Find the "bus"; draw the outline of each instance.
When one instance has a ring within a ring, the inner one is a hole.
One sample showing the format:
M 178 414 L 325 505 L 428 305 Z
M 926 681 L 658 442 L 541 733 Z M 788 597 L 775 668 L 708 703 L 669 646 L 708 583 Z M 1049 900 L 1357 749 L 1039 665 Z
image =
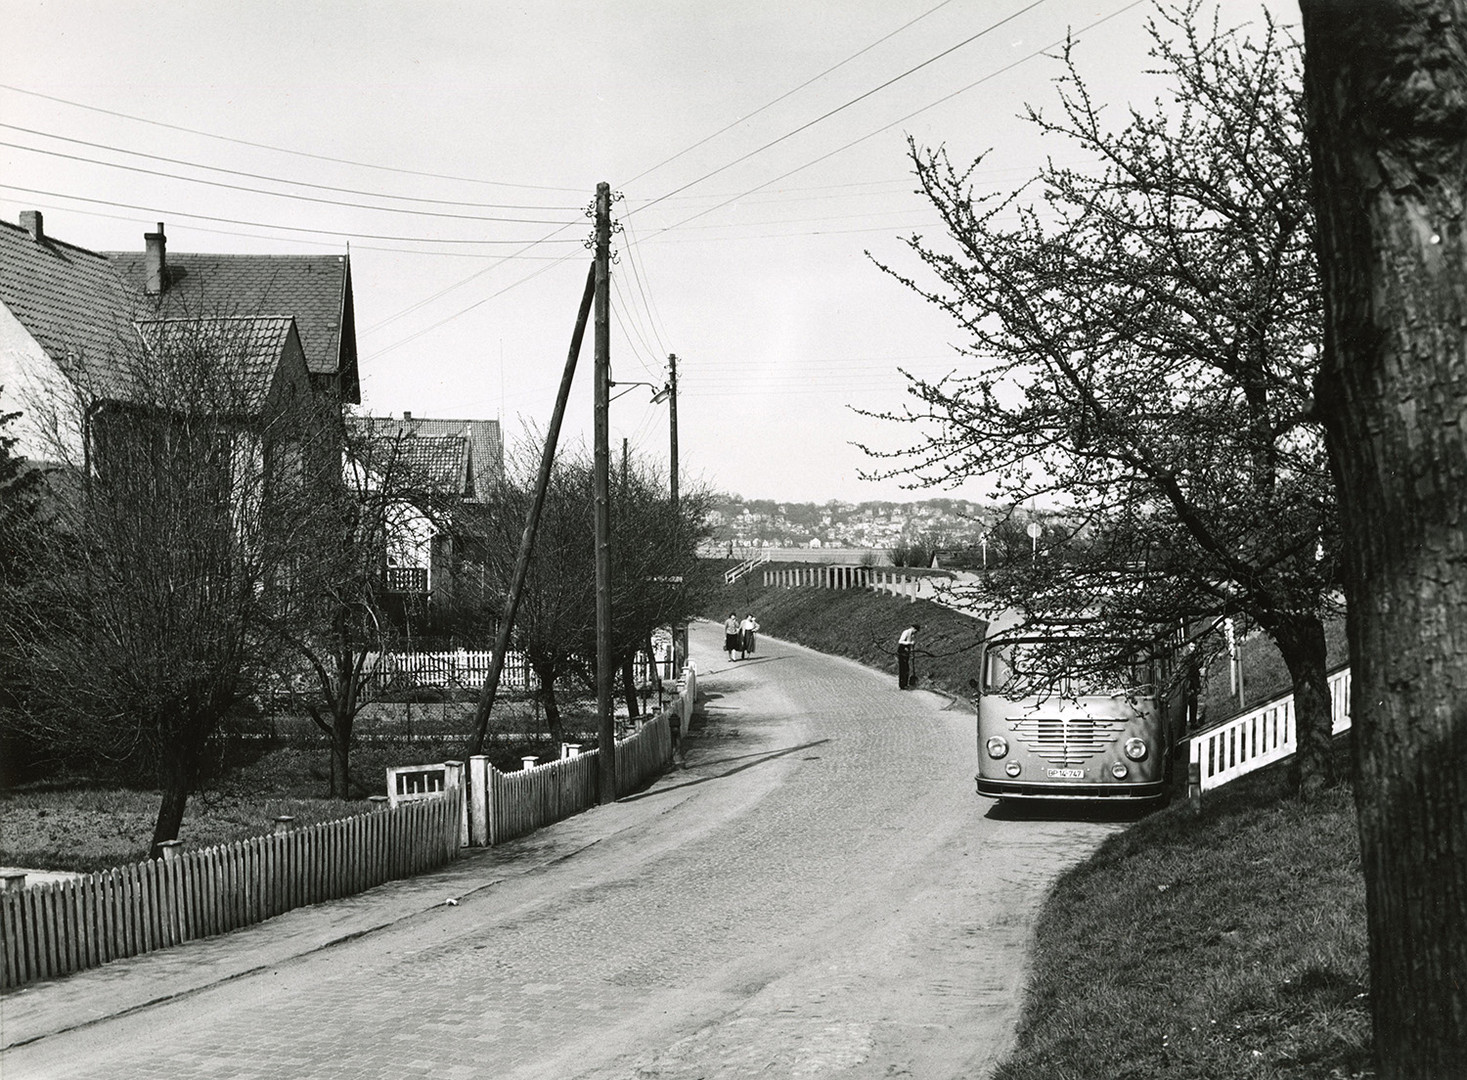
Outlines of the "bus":
M 1002 634 L 984 644 L 977 688 L 977 793 L 1005 800 L 1160 800 L 1166 792 L 1174 756 L 1195 717 L 1197 686 L 1187 670 L 1178 670 L 1177 660 L 1185 654 L 1169 641 L 1136 646 L 1087 641 L 1068 635 L 1036 634 L 1025 636 Z M 1108 664 L 1096 664 L 1097 652 L 1115 658 Z M 1066 665 L 1066 655 L 1073 655 L 1077 663 Z

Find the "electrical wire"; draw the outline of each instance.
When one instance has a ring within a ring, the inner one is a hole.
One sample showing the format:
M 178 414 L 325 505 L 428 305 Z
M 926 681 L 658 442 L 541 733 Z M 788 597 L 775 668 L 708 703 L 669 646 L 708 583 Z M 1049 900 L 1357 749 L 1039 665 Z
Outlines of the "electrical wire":
M 217 180 L 185 176 L 147 168 L 102 160 L 0 140 L 0 146 L 60 159 L 80 162 L 178 181 L 296 201 L 389 213 L 467 221 L 524 224 L 559 224 L 560 220 L 465 214 L 401 207 L 384 207 L 305 194 L 275 191 Z
M 642 211 L 709 179 L 803 132 L 859 103 L 990 33 L 1046 2 L 1046 0 L 1033 0 L 1028 5 L 987 26 L 982 30 L 874 87 L 767 143 L 657 198 L 629 213 Z
M 166 129 L 240 145 L 322 161 L 400 174 L 482 185 L 546 191 L 579 192 L 580 188 L 526 184 L 489 180 L 390 166 L 335 157 L 242 139 L 111 110 L 0 82 L 0 89 L 89 111 Z
M 875 48 L 918 22 L 923 20 L 953 1 L 943 0 L 934 7 L 908 21 L 901 26 L 809 79 L 682 150 L 661 161 L 626 181 L 624 186 L 628 186 L 652 173 L 783 101 Z
M 67 199 L 86 203 L 140 211 L 150 214 L 268 229 L 352 239 L 358 238 L 407 242 L 416 242 L 451 245 L 497 245 L 526 244 L 524 239 L 481 239 L 437 238 L 379 234 L 319 229 L 196 214 L 180 211 L 163 211 L 158 208 L 1 183 L 0 189 L 36 194 L 44 197 Z M 581 243 L 571 238 L 562 241 L 542 240 L 532 243 Z
M 683 227 L 692 221 L 729 205 L 839 154 L 983 84 L 1075 38 L 1074 32 L 1009 64 L 898 119 L 742 193 L 659 230 L 652 239 L 664 232 Z M 1079 33 L 1092 29 L 1148 1 L 1144 0 L 1133 1 L 1082 28 Z M 661 200 L 653 201 L 629 212 L 629 215 L 652 205 Z
M 379 192 L 291 179 L 211 165 L 61 135 L 41 130 L 0 122 L 1 128 L 72 144 L 216 173 L 341 193 L 436 205 L 449 205 L 483 209 L 557 210 L 580 213 L 581 207 L 568 205 L 482 203 Z M 79 160 L 108 165 L 113 163 L 78 157 Z M 46 153 L 51 151 L 35 150 Z

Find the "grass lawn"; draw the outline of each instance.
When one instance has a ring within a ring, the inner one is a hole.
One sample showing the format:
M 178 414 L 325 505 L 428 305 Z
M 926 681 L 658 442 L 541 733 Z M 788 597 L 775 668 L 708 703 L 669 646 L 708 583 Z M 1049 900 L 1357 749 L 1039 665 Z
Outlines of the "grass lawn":
M 305 717 L 273 717 L 260 738 L 236 745 L 228 768 L 201 793 L 190 797 L 179 838 L 187 851 L 269 833 L 277 816 L 292 816 L 297 827 L 366 812 L 368 796 L 385 793 L 387 767 L 464 759 L 467 753 L 471 703 L 430 703 L 367 706 L 357 723 L 358 742 L 351 754 L 352 799 L 323 798 L 329 783 L 328 749 Z M 139 861 L 147 855 L 161 798 L 157 791 L 103 785 L 80 778 L 28 784 L 0 791 L 0 865 L 39 870 L 90 872 Z M 503 770 L 518 770 L 522 754 L 553 755 L 560 751 L 537 733 L 540 715 L 527 703 L 510 701 L 497 706 L 492 743 L 485 748 L 493 763 Z M 594 730 L 594 703 L 565 702 L 567 731 Z
M 1045 905 L 1036 928 L 1033 969 L 1016 1050 L 995 1074 L 996 1080 L 1054 1080 L 1103 1076 L 1111 1080 L 1194 1080 L 1354 1078 L 1371 1077 L 1366 927 L 1355 812 L 1347 787 L 1307 804 L 1284 798 L 1281 773 L 1273 768 L 1241 779 L 1206 795 L 1200 817 L 1181 800 L 1109 839 L 1090 860 L 1061 877 Z

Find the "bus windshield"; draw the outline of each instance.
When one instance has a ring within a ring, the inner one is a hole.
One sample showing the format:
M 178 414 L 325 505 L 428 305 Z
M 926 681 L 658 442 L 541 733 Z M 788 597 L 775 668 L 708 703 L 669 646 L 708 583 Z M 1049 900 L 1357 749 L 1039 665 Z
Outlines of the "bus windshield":
M 1015 699 L 1052 696 L 1073 697 L 1119 694 L 1149 694 L 1152 690 L 1150 665 L 1144 655 L 1134 653 L 1117 658 L 1114 643 L 1087 642 L 1082 639 L 1047 638 L 1043 639 L 1022 639 L 991 645 L 985 650 L 982 689 L 984 693 Z

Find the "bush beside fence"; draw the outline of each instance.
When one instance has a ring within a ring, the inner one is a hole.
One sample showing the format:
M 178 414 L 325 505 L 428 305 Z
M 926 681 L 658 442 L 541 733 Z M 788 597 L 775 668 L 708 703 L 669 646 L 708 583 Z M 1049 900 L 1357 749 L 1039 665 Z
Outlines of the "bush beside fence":
M 82 876 L 0 892 L 0 942 L 3 946 L 3 987 L 7 989 L 251 925 L 295 908 L 357 893 L 389 880 L 406 877 L 443 865 L 459 854 L 463 796 L 459 788 L 420 802 Z

